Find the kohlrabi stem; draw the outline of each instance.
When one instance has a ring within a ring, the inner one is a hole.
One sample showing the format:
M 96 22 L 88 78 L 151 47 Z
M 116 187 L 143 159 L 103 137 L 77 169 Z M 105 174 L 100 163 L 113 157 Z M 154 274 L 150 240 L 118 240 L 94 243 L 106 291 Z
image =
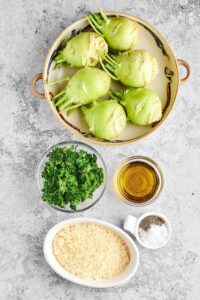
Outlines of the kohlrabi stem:
M 63 103 L 64 104 L 59 105 L 59 108 L 62 110 L 68 110 L 66 109 L 71 107 L 70 106 L 73 102 L 73 100 L 72 100 L 66 99 L 68 100 L 64 100 Z
M 67 111 L 76 109 L 77 108 L 81 106 L 81 104 L 75 104 L 77 105 L 73 105 L 68 108 Z
M 113 90 L 109 91 L 109 94 L 111 97 L 112 98 L 119 102 L 120 101 L 124 100 L 123 99 L 123 92 L 111 91 Z
M 54 99 L 54 100 L 58 98 L 62 95 L 66 93 L 65 92 L 63 89 L 61 92 L 57 94 L 53 97 Z
M 114 73 L 115 69 L 113 68 L 115 67 L 109 64 L 105 64 L 105 67 L 109 70 Z
M 118 96 L 117 98 L 111 90 L 109 93 L 109 95 L 110 97 L 115 100 L 118 101 Z
M 111 96 L 112 99 L 117 101 L 118 102 L 119 102 L 119 98 L 114 95 Z
M 116 58 L 114 57 L 112 57 L 106 53 L 104 53 L 103 58 L 104 60 L 111 64 L 113 64 L 117 65 Z
M 95 20 L 93 16 L 92 15 L 87 17 L 88 22 L 94 30 L 95 32 L 101 35 L 102 35 L 101 31 L 100 30 L 100 26 Z
M 66 102 L 66 96 L 65 95 L 63 96 L 56 101 L 55 101 L 55 105 L 58 106 L 62 104 L 62 102 L 63 104 L 65 100 Z M 55 100 L 55 98 L 53 99 Z
M 70 104 L 73 104 L 73 101 L 67 101 L 67 103 L 63 103 L 63 105 L 61 105 L 60 104 L 59 109 L 68 113 L 69 111 L 69 113 L 73 111 L 75 109 L 81 106 L 81 105 L 80 103 L 72 105 Z
M 94 14 L 93 17 L 94 19 L 101 28 L 102 24 L 103 26 L 104 20 L 102 20 L 101 16 L 98 14 Z
M 62 51 L 59 51 L 57 56 L 56 56 L 54 60 L 57 62 L 61 61 L 62 59 L 63 61 L 63 56 Z
M 55 60 L 56 64 L 55 67 L 59 64 L 65 62 L 67 62 L 62 59 L 60 60 Z
M 101 16 L 104 20 L 106 22 L 108 22 L 108 18 L 107 17 L 104 13 L 101 7 L 99 7 L 99 11 Z
M 105 65 L 101 57 L 100 56 L 99 60 L 102 67 L 105 72 L 107 72 L 107 75 L 108 73 L 110 77 L 114 80 L 118 80 L 118 78 L 112 74 L 108 68 L 108 64 Z M 114 69 L 112 71 L 114 74 Z
M 67 81 L 71 78 L 69 77 L 65 77 L 67 78 L 63 78 L 49 83 L 45 83 L 46 86 L 49 86 L 54 84 L 57 83 L 65 81 Z

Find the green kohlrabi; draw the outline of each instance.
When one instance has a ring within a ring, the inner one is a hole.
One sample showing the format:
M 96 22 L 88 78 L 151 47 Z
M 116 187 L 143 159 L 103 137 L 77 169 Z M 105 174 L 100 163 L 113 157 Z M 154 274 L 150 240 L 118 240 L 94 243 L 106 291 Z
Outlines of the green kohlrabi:
M 109 75 L 104 71 L 94 67 L 86 67 L 79 70 L 69 79 L 63 79 L 47 84 L 48 85 L 54 84 L 60 81 L 69 80 L 65 88 L 53 97 L 55 105 L 62 111 L 68 112 L 79 107 L 90 103 L 102 97 L 108 93 L 111 81 Z
M 123 52 L 116 55 L 112 55 L 104 54 L 103 59 L 100 60 L 103 69 L 108 72 L 109 75 L 115 80 L 120 80 L 124 85 L 132 87 L 143 87 L 150 84 L 156 76 L 158 72 L 158 64 L 156 58 L 152 54 L 145 50 L 128 50 L 130 51 Z
M 134 124 L 141 125 L 148 125 L 160 120 L 162 117 L 162 104 L 160 99 L 156 92 L 152 90 L 145 88 L 140 88 L 136 89 L 128 90 L 121 92 L 111 92 L 111 94 L 112 98 L 118 100 L 124 107 L 127 114 L 127 118 Z
M 82 106 L 81 109 L 85 117 L 85 119 L 89 127 L 90 132 L 94 134 L 97 137 L 111 141 L 116 139 L 121 132 L 124 128 L 126 124 L 126 116 L 125 112 L 123 108 L 117 101 L 113 100 L 105 100 L 100 102 L 94 102 L 90 107 Z
M 107 52 L 108 48 L 108 46 L 103 37 L 98 34 L 94 32 L 82 32 L 77 35 L 67 42 L 66 47 L 61 51 L 58 54 L 55 58 L 56 65 L 60 63 L 65 62 L 71 65 L 72 66 L 78 67 L 91 66 L 96 66 L 99 61 L 99 57 L 100 53 L 102 53 Z
M 93 14 L 88 16 L 87 19 L 89 23 L 95 31 L 103 36 L 108 44 L 112 49 L 120 51 L 124 51 L 129 49 L 132 47 L 134 47 L 137 41 L 137 27 L 136 27 L 134 22 L 128 18 L 115 16 L 117 17 L 107 17 L 104 13 L 100 7 L 99 9 L 99 13 Z

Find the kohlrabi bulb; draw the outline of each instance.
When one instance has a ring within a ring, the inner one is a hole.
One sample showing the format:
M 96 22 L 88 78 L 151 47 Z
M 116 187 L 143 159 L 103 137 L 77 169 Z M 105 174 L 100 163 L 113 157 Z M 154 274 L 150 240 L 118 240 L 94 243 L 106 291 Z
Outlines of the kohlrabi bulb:
M 68 63 L 72 66 L 78 67 L 91 66 L 96 66 L 99 61 L 99 55 L 104 52 L 108 52 L 108 46 L 103 37 L 98 34 L 94 32 L 81 32 L 70 40 L 67 43 L 66 47 L 61 51 L 59 53 L 56 57 L 55 60 L 57 64 L 64 62 Z
M 79 70 L 73 75 L 68 83 L 66 92 L 69 98 L 73 99 L 76 103 L 81 101 L 83 103 L 81 104 L 86 104 L 98 99 L 102 97 L 106 94 L 108 93 L 111 81 L 111 80 L 107 73 L 104 71 L 100 69 L 92 67 L 86 67 Z
M 93 67 L 84 67 L 86 68 L 79 69 L 69 80 L 65 88 L 56 95 L 54 97 L 55 105 L 61 110 L 66 112 L 70 110 L 74 109 L 92 102 L 104 96 L 108 93 L 111 81 L 109 75 L 104 71 L 100 69 Z
M 146 50 L 142 50 L 136 49 L 138 50 L 131 50 L 124 52 L 122 52 L 117 55 L 109 55 L 104 53 L 103 59 L 99 60 L 104 70 L 115 80 L 121 81 L 124 85 L 132 87 L 144 87 L 150 84 L 155 78 L 158 72 L 158 64 L 156 59 L 151 53 Z
M 104 38 L 112 49 L 120 51 L 124 51 L 134 47 L 135 46 L 137 42 L 137 38 L 138 34 L 137 33 L 137 29 L 133 21 L 127 18 L 117 17 L 115 18 L 110 18 L 104 30 L 102 30 Z
M 85 119 L 89 127 L 90 132 L 94 134 L 95 136 L 103 139 L 110 140 L 110 141 L 115 140 L 124 128 L 126 124 L 126 116 L 125 112 L 123 108 L 117 101 L 113 100 L 104 100 L 102 101 L 93 103 L 91 107 L 88 108 L 84 106 L 81 109 L 84 114 Z
M 152 90 L 144 88 L 137 88 L 139 89 L 128 90 L 124 92 L 121 103 L 124 107 L 127 114 L 128 119 L 134 124 L 141 125 L 148 125 L 160 120 L 162 117 L 162 104 L 160 99 L 156 92 Z
M 120 53 L 118 57 L 118 63 L 115 70 L 115 73 L 119 80 L 124 84 L 128 86 L 135 87 L 144 87 L 148 85 L 153 81 L 156 76 L 158 72 L 158 64 L 156 58 L 149 52 L 145 50 L 132 50 L 122 53 Z
M 128 50 L 136 45 L 137 41 L 138 32 L 134 22 L 131 19 L 123 17 L 109 17 L 105 15 L 105 14 L 100 7 L 99 10 L 99 14 L 93 14 L 88 16 L 88 21 L 94 30 L 103 36 L 110 47 L 115 50 L 122 51 Z

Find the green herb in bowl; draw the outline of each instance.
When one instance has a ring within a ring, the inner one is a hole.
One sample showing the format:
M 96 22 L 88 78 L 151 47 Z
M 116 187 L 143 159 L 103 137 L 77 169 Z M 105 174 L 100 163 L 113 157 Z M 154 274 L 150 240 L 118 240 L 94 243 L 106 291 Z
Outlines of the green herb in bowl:
M 68 205 L 72 211 L 76 211 L 78 206 L 87 199 L 92 199 L 96 190 L 103 184 L 105 177 L 103 169 L 99 166 L 97 161 L 98 157 L 95 153 L 89 153 L 83 149 L 77 149 L 78 145 L 71 144 L 70 147 L 53 147 L 46 156 L 46 160 L 43 167 L 41 175 L 43 182 L 41 191 L 42 193 L 42 199 L 55 207 L 64 208 Z

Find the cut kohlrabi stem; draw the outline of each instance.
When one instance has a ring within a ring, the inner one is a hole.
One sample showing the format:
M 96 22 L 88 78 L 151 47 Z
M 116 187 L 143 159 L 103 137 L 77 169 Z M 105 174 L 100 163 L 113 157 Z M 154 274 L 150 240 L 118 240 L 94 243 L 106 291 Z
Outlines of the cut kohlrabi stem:
M 94 67 L 86 67 L 77 71 L 69 80 L 65 88 L 55 95 L 53 97 L 54 102 L 56 107 L 65 112 L 69 112 L 79 107 L 90 103 L 104 96 L 108 93 L 111 81 L 109 75 L 104 71 Z M 61 81 L 59 80 L 47 84 L 49 85 L 54 84 Z M 66 77 L 63 81 L 68 79 Z
M 54 85 L 54 84 L 66 81 L 69 81 L 70 77 L 65 77 L 67 78 L 63 78 L 49 83 L 46 82 L 45 85 L 47 86 Z
M 144 87 L 150 84 L 155 78 L 158 72 L 158 64 L 156 59 L 151 53 L 146 50 L 142 50 L 136 49 L 138 50 L 131 50 L 124 52 L 119 53 L 118 55 L 113 55 L 115 54 L 110 55 L 106 53 L 102 54 L 100 61 L 102 68 L 109 74 L 112 79 L 121 81 L 124 85 L 132 87 Z
M 128 18 L 116 16 L 114 17 L 107 17 L 101 8 L 99 8 L 99 13 L 92 14 L 87 17 L 88 22 L 97 33 L 102 35 L 105 39 L 108 44 L 112 49 L 120 51 L 124 51 L 128 50 L 136 45 L 138 33 L 137 32 L 137 28 L 135 25 L 134 21 Z
M 78 67 L 91 66 L 96 66 L 99 61 L 99 55 L 103 53 L 108 51 L 108 46 L 106 42 L 102 36 L 94 32 L 82 32 L 77 35 L 67 42 L 66 46 L 61 52 L 60 50 L 58 54 L 55 58 L 54 61 L 56 62 L 56 66 L 61 63 L 65 62 L 71 65 L 72 66 Z

